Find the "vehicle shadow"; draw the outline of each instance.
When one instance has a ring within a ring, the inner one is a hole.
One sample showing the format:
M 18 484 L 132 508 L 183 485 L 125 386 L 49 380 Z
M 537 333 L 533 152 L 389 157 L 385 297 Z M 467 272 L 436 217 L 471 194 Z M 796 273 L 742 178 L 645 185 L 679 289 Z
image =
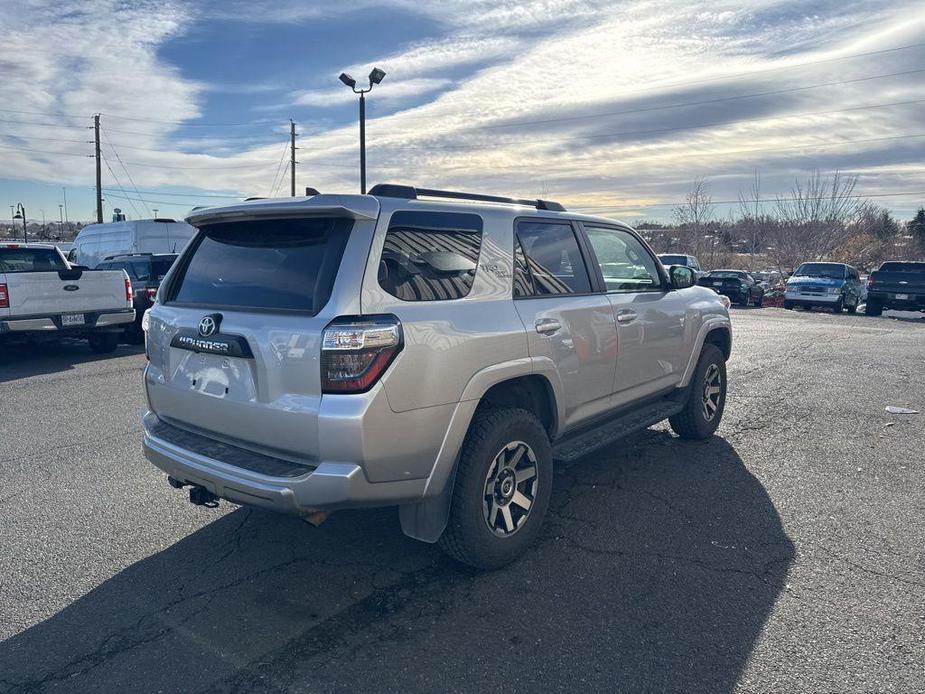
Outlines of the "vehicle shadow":
M 124 356 L 143 353 L 144 346 L 120 344 L 117 350 L 110 354 L 95 354 L 91 352 L 85 340 L 65 339 L 60 341 L 13 344 L 0 344 L 0 383 L 38 375 L 47 374 L 71 370 L 77 365 Z
M 341 512 L 317 530 L 296 519 L 245 509 L 234 511 L 162 551 L 123 570 L 48 619 L 0 644 L 0 686 L 15 691 L 59 687 L 74 691 L 306 690 L 311 691 L 482 691 L 503 682 L 505 690 L 732 691 L 782 589 L 794 552 L 767 493 L 726 440 L 685 443 L 660 430 L 650 430 L 556 472 L 550 517 L 541 540 L 524 558 L 499 572 L 479 573 L 454 564 L 435 548 L 401 537 L 394 510 Z

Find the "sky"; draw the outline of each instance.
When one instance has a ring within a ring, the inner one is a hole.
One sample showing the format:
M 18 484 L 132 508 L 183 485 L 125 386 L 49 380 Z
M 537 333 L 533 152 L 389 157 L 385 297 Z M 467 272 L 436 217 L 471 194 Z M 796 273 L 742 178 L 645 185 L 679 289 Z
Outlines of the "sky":
M 373 66 L 387 72 L 367 100 L 368 183 L 386 182 L 557 200 L 571 209 L 623 219 L 667 221 L 696 178 L 704 177 L 721 216 L 736 212 L 738 195 L 759 178 L 762 199 L 788 195 L 795 179 L 838 170 L 858 177 L 856 191 L 908 219 L 925 199 L 925 3 L 870 0 L 754 0 L 747 2 L 684 0 L 607 2 L 563 0 L 413 2 L 409 0 L 134 2 L 123 0 L 0 0 L 0 25 L 8 28 L 0 45 L 0 212 L 21 201 L 32 219 L 57 220 L 66 189 L 68 219 L 86 221 L 95 216 L 92 114 L 101 113 L 105 220 L 117 206 L 130 218 L 183 217 L 192 206 L 220 204 L 243 196 L 289 195 L 289 118 L 297 128 L 297 191 L 310 185 L 324 192 L 359 192 L 357 99 L 336 77 L 345 70 L 362 84 Z

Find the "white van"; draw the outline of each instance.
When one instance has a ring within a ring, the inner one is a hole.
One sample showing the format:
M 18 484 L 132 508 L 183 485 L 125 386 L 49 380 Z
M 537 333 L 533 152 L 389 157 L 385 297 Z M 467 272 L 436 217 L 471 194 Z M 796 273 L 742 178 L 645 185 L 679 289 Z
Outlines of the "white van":
M 149 220 L 137 220 L 88 225 L 81 230 L 75 240 L 74 248 L 69 256 L 70 262 L 93 269 L 107 259 L 117 256 L 142 253 L 163 254 L 178 254 L 196 233 L 196 229 L 185 223 L 169 219 L 158 218 Z

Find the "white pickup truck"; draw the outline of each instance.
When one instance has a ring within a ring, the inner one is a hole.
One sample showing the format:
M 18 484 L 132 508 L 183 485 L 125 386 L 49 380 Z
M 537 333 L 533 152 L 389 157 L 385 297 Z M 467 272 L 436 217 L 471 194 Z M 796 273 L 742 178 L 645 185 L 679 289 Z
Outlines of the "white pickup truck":
M 121 332 L 134 320 L 133 295 L 130 280 L 124 271 L 91 271 L 79 266 L 72 266 L 54 245 L 30 243 L 0 243 L 0 343 L 17 339 L 44 339 L 63 336 L 88 338 L 92 352 L 107 353 L 116 350 Z

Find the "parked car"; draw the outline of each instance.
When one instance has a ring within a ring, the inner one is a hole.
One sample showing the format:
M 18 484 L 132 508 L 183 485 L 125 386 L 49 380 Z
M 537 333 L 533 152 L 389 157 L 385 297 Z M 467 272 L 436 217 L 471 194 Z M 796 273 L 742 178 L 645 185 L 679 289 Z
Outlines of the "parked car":
M 608 219 L 570 213 L 558 204 L 380 184 L 367 195 L 332 195 L 252 201 L 192 212 L 187 220 L 200 231 L 177 261 L 148 316 L 143 452 L 176 489 L 188 486 L 193 504 L 214 504 L 220 499 L 298 514 L 319 522 L 330 509 L 398 505 L 403 532 L 422 541 L 438 542 L 453 558 L 489 569 L 510 562 L 536 538 L 550 499 L 553 459 L 571 460 L 666 418 L 682 438 L 703 439 L 715 432 L 723 413 L 732 332 L 724 298 L 695 285 L 690 267 L 663 268 L 645 242 L 627 225 Z
M 893 309 L 902 310 L 925 311 L 925 262 L 913 262 L 887 261 L 869 275 L 867 282 L 867 292 L 866 315 L 881 315 L 883 310 Z
M 71 266 L 55 246 L 48 244 L 0 244 L 0 340 L 57 338 L 63 336 L 86 337 L 92 350 L 98 353 L 112 352 L 116 349 L 120 332 L 134 320 L 131 283 L 123 271 L 91 272 L 84 268 Z
M 666 267 L 674 265 L 690 267 L 698 278 L 703 272 L 698 260 L 695 256 L 684 254 L 660 254 L 658 257 L 659 261 Z
M 799 306 L 810 308 L 814 306 L 831 308 L 834 312 L 839 313 L 845 308 L 850 313 L 855 313 L 861 301 L 863 289 L 858 272 L 854 267 L 842 263 L 824 262 L 802 263 L 787 281 L 784 306 L 788 310 Z
M 765 291 L 761 284 L 757 282 L 751 274 L 742 270 L 722 269 L 711 271 L 700 277 L 698 283 L 702 286 L 709 287 L 718 293 L 729 297 L 732 303 L 745 307 L 751 304 L 757 307 L 762 307 Z
M 164 218 L 147 220 L 122 221 L 109 223 L 88 225 L 78 233 L 69 259 L 73 262 L 92 268 L 107 260 L 126 255 L 146 253 L 159 254 L 178 254 L 195 234 L 195 229 L 186 223 Z
M 765 292 L 783 283 L 783 275 L 777 271 L 759 271 L 749 273 L 755 281 L 759 283 L 765 290 Z
M 177 258 L 176 254 L 154 254 L 146 253 L 119 256 L 98 265 L 96 270 L 124 270 L 132 282 L 134 297 L 135 320 L 126 330 L 126 336 L 129 342 L 140 344 L 144 341 L 144 332 L 142 328 L 142 321 L 145 311 L 153 305 L 161 282 Z

